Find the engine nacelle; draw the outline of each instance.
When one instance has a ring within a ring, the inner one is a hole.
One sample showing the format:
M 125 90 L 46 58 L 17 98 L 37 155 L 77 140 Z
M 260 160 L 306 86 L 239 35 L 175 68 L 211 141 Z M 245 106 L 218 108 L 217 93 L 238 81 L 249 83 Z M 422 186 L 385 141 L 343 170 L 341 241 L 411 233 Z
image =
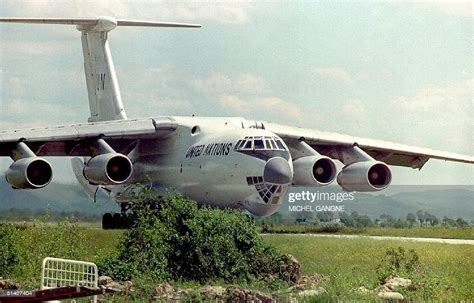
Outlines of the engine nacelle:
M 293 161 L 294 174 L 293 179 L 293 185 L 300 186 L 324 186 L 329 184 L 333 182 L 336 176 L 337 171 L 336 166 L 333 160 L 327 157 L 319 155 L 315 155 L 313 156 L 307 156 L 299 158 Z
M 364 161 L 362 162 L 355 162 L 344 167 L 338 175 L 337 180 L 338 184 L 344 189 L 348 191 L 361 191 L 359 192 L 377 191 L 385 189 L 390 184 L 392 175 L 389 167 L 385 163 L 376 161 Z
M 90 159 L 85 166 L 83 173 L 85 178 L 91 183 L 97 185 L 115 185 L 124 183 L 131 177 L 133 170 L 133 166 L 129 158 L 119 153 L 107 153 L 98 155 Z
M 20 189 L 37 189 L 42 188 L 46 186 L 51 182 L 52 178 L 52 168 L 49 162 L 41 158 L 37 157 L 26 157 L 28 158 L 23 158 L 16 161 L 10 166 L 6 173 L 6 178 L 7 182 L 15 188 Z

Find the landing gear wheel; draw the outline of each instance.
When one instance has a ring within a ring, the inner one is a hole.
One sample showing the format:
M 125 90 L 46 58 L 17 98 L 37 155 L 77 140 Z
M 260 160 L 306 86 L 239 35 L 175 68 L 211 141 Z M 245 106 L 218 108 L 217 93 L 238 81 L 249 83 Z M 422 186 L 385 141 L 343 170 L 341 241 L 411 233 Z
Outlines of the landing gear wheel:
M 129 211 L 130 207 L 129 204 L 122 204 L 121 207 L 121 213 L 107 213 L 103 215 L 102 222 L 102 228 L 105 229 L 127 229 L 132 227 L 133 225 L 133 216 L 129 214 L 131 213 Z
M 113 229 L 118 229 L 123 228 L 123 220 L 124 222 L 122 215 L 118 213 L 114 213 L 113 216 Z
M 113 217 L 111 213 L 107 213 L 103 215 L 102 222 L 102 229 L 109 229 L 113 228 Z

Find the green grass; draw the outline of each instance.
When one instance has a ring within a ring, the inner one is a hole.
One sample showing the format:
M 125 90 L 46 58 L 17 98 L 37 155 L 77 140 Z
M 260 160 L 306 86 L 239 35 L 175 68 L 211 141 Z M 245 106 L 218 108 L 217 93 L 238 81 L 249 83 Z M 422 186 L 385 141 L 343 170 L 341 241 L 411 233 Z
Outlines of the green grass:
M 90 229 L 83 229 L 83 231 L 86 235 L 88 244 L 88 248 L 84 257 L 86 261 L 96 262 L 101 256 L 106 255 L 115 250 L 115 248 L 119 242 L 121 238 L 123 231 L 121 230 L 112 230 Z
M 336 239 L 330 238 L 296 237 L 289 235 L 270 235 L 265 237 L 265 241 L 273 245 L 285 253 L 292 254 L 300 261 L 304 274 L 309 275 L 316 273 L 326 275 L 332 278 L 322 286 L 327 292 L 324 298 L 329 299 L 377 301 L 376 296 L 372 294 L 366 295 L 355 292 L 358 287 L 363 286 L 373 290 L 378 284 L 376 266 L 388 248 L 401 246 L 407 249 L 414 248 L 419 255 L 422 263 L 428 270 L 426 274 L 427 280 L 440 278 L 440 285 L 436 286 L 431 285 L 426 289 L 405 292 L 404 295 L 416 300 L 449 301 L 470 301 L 474 296 L 474 245 L 458 245 L 396 241 L 377 241 L 369 239 Z M 91 243 L 91 250 L 111 251 L 118 240 L 121 231 L 85 230 Z
M 377 236 L 387 236 L 410 237 L 435 238 L 458 239 L 469 239 L 474 240 L 474 227 L 464 228 L 444 228 L 440 227 L 424 228 L 417 227 L 400 229 L 401 228 L 390 228 L 373 227 L 369 228 L 365 228 L 362 234 L 366 235 Z
M 450 301 L 468 301 L 474 298 L 474 247 L 470 245 L 455 245 L 431 243 L 424 243 L 393 241 L 376 241 L 369 239 L 345 239 L 298 237 L 287 235 L 272 235 L 265 238 L 267 242 L 280 248 L 283 252 L 293 254 L 301 263 L 305 274 L 317 273 L 330 276 L 331 280 L 323 286 L 328 292 L 327 296 L 333 299 L 337 298 L 348 300 L 354 299 L 353 290 L 361 286 L 373 289 L 377 284 L 376 266 L 388 247 L 402 246 L 407 249 L 414 248 L 428 271 L 425 275 L 430 279 L 438 276 L 441 280 L 440 285 L 431 290 L 418 290 L 404 294 L 419 300 Z M 372 296 L 364 296 L 366 300 L 376 299 Z
M 436 238 L 457 239 L 467 239 L 474 240 L 474 227 L 462 228 L 429 227 L 423 228 L 418 227 L 408 228 L 375 227 L 359 228 L 340 227 L 332 233 L 339 234 L 353 234 L 373 236 L 385 236 L 408 237 Z M 275 226 L 270 228 L 271 232 L 282 233 L 324 233 L 324 228 L 298 225 L 294 225 L 292 226 Z
M 321 286 L 327 290 L 326 294 L 315 300 L 372 301 L 379 302 L 374 294 L 361 294 L 354 291 L 361 285 L 373 290 L 378 284 L 376 267 L 388 248 L 402 246 L 407 249 L 414 248 L 428 271 L 420 278 L 427 283 L 425 287 L 416 290 L 403 292 L 405 296 L 416 301 L 471 301 L 474 297 L 474 245 L 455 245 L 445 244 L 408 242 L 391 240 L 379 241 L 364 238 L 360 239 L 342 239 L 284 235 L 270 235 L 265 237 L 265 241 L 286 253 L 292 254 L 300 261 L 304 274 L 309 275 L 315 273 L 326 275 L 332 278 Z M 95 228 L 81 227 L 81 231 L 85 234 L 87 247 L 82 260 L 95 262 L 102 255 L 113 251 L 123 231 L 117 230 L 102 230 Z M 145 299 L 140 299 L 141 290 L 133 298 L 127 297 L 123 298 L 118 295 L 106 298 L 116 302 L 143 301 L 148 303 L 153 287 L 152 283 L 135 281 L 135 284 L 141 284 L 145 289 L 143 294 L 147 294 Z M 392 229 L 383 229 L 380 235 L 395 235 L 390 233 Z M 419 236 L 417 233 L 428 229 L 417 230 L 409 236 Z M 265 286 L 249 285 L 254 288 L 265 290 Z M 39 277 L 35 277 L 35 285 L 39 285 Z M 364 233 L 371 231 L 367 228 Z M 24 285 L 32 285 L 30 282 Z

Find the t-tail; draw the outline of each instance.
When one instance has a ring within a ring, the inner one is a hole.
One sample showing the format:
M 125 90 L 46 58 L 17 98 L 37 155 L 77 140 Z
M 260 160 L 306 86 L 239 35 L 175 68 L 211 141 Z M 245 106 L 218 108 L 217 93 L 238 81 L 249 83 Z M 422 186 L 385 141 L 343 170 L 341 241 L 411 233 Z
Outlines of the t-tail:
M 95 18 L 71 18 L 67 19 L 57 18 L 0 18 L 0 22 L 23 23 L 46 24 L 76 25 L 78 30 L 82 33 L 81 37 L 84 61 L 84 65 L 90 110 L 89 122 L 116 120 L 128 119 L 124 108 L 108 41 L 108 33 L 118 26 L 172 27 L 187 28 L 198 28 L 202 26 L 197 24 L 159 22 L 135 20 L 127 20 L 117 19 L 110 17 L 97 17 Z

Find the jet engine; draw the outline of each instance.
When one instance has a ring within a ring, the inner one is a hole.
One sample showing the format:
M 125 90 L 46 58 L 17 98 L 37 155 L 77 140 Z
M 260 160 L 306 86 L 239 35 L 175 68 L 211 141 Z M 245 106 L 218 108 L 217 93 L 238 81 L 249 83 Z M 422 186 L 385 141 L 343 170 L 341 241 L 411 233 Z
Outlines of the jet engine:
M 344 189 L 348 191 L 361 191 L 359 192 L 378 191 L 384 189 L 391 183 L 391 172 L 389 168 L 385 163 L 376 161 L 363 161 L 361 162 L 355 162 L 344 167 L 337 177 L 338 184 Z
M 129 158 L 119 153 L 106 153 L 104 154 L 100 154 L 93 157 L 85 164 L 83 172 L 85 178 L 91 183 L 97 185 L 115 185 L 124 183 L 132 176 L 133 166 Z
M 7 182 L 15 188 L 20 189 L 37 189 L 42 188 L 46 186 L 51 182 L 52 178 L 52 168 L 49 162 L 41 158 L 37 157 L 27 157 L 20 159 L 16 160 L 9 168 L 6 173 L 6 178 Z
M 294 174 L 293 179 L 293 185 L 300 186 L 324 186 L 332 183 L 336 176 L 337 169 L 335 164 L 333 160 L 325 156 L 317 155 L 312 155 L 299 158 L 293 161 Z

